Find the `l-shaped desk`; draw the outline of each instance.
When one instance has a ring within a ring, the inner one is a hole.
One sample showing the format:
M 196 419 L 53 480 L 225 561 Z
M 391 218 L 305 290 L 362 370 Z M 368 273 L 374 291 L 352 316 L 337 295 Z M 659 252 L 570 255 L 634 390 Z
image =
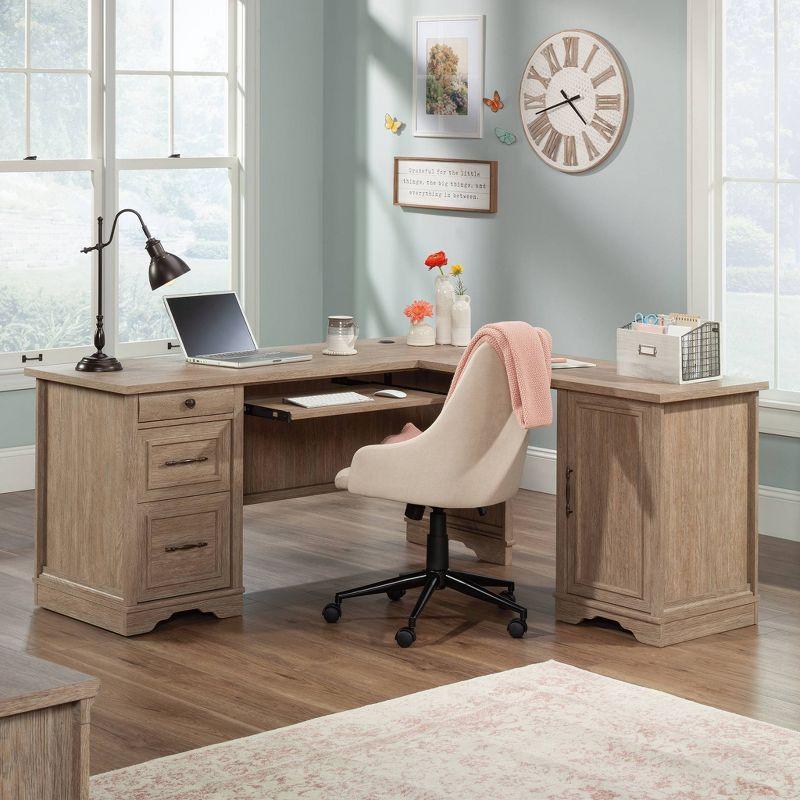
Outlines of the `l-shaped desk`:
M 141 634 L 178 611 L 201 609 L 222 617 L 242 614 L 242 504 L 333 491 L 333 477 L 362 445 L 377 442 L 409 420 L 424 428 L 437 416 L 462 350 L 450 346 L 408 347 L 401 337 L 391 344 L 359 340 L 357 356 L 323 356 L 321 344 L 291 348 L 313 354 L 311 361 L 238 370 L 189 364 L 178 357 L 127 360 L 121 373 L 79 373 L 70 366 L 25 368 L 37 381 L 37 530 L 35 590 L 38 605 L 124 635 Z M 645 643 L 664 645 L 755 623 L 757 606 L 757 503 L 758 393 L 767 384 L 728 379 L 685 386 L 618 376 L 612 363 L 595 367 L 553 371 L 552 386 L 558 393 L 556 617 L 568 623 L 599 616 L 615 620 Z M 450 510 L 450 534 L 485 560 L 510 565 L 514 539 L 510 511 L 502 504 L 481 518 L 474 509 Z M 377 388 L 376 383 L 403 387 L 406 399 L 378 398 L 370 404 L 304 409 L 282 403 L 285 396 L 351 387 Z M 424 542 L 424 523 L 408 522 L 407 535 L 411 542 Z

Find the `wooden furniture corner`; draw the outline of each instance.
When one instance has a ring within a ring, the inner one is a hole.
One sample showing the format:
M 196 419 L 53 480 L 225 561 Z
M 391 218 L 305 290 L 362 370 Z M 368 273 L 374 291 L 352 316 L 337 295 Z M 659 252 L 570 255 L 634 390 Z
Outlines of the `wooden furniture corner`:
M 89 800 L 89 755 L 90 709 L 100 685 L 97 679 L 37 658 L 0 648 L 0 797 L 21 800 Z

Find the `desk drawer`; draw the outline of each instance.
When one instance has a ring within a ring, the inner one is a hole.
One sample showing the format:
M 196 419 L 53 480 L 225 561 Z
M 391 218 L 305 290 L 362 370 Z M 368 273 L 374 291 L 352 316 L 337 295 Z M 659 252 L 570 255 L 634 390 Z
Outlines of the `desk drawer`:
M 139 422 L 148 422 L 232 413 L 235 409 L 235 387 L 221 387 L 209 389 L 189 390 L 182 392 L 175 392 L 140 395 L 139 400 Z
M 206 494 L 230 489 L 231 420 L 193 423 L 140 430 L 138 434 L 139 486 L 139 502 L 169 498 Z
M 143 601 L 177 596 L 228 587 L 230 583 L 230 493 L 220 493 L 211 495 L 139 505 L 139 537 L 140 561 L 139 600 Z

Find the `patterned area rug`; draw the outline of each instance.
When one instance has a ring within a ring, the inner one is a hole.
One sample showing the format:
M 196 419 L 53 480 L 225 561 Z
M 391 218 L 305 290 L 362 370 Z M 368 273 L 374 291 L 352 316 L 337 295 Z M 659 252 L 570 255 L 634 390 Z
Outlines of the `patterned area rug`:
M 92 800 L 324 800 L 495 798 L 506 800 L 682 800 L 774 798 L 800 799 L 800 734 L 648 689 L 604 677 L 552 661 L 454 684 L 100 775 L 92 779 Z

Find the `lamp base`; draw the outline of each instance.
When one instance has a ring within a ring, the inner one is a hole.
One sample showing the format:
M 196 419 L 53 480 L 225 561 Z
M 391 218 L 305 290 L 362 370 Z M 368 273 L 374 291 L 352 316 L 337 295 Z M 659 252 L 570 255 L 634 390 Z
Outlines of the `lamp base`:
M 119 371 L 123 369 L 122 364 L 115 358 L 98 351 L 89 356 L 83 358 L 77 363 L 75 368 L 77 371 L 94 372 L 106 372 Z

